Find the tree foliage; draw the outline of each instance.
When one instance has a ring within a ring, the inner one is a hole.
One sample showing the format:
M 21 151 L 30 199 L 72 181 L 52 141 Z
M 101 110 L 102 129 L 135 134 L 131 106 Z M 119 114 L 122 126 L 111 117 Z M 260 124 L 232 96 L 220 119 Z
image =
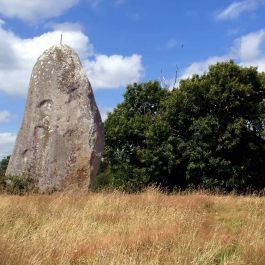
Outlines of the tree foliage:
M 160 108 L 161 101 L 162 101 L 168 96 L 169 92 L 161 88 L 158 82 L 150 82 L 143 84 L 135 84 L 132 86 L 128 86 L 127 90 L 124 96 L 124 102 L 117 107 L 109 116 L 105 124 L 105 138 L 106 144 L 105 153 L 106 163 L 109 165 L 114 177 L 111 181 L 114 186 L 134 191 L 146 186 L 151 180 L 150 168 L 148 166 L 149 163 L 146 156 L 145 151 L 148 150 L 148 131 L 151 124 L 155 122 L 155 118 Z
M 4 158 L 0 161 L 0 190 L 3 190 L 5 187 L 5 173 L 9 162 L 10 156 L 8 156 Z
M 176 187 L 185 188 L 189 186 L 211 188 L 219 187 L 229 191 L 233 189 L 241 191 L 249 188 L 258 189 L 265 188 L 265 74 L 259 74 L 255 68 L 243 68 L 231 61 L 224 63 L 219 63 L 210 67 L 208 73 L 201 76 L 196 75 L 189 79 L 181 81 L 179 88 L 170 91 L 161 88 L 158 82 L 150 82 L 128 86 L 123 102 L 108 117 L 105 123 L 105 137 L 106 143 L 104 163 L 105 172 L 108 172 L 108 183 L 126 190 L 135 191 L 152 184 L 158 184 L 164 187 L 171 188 Z

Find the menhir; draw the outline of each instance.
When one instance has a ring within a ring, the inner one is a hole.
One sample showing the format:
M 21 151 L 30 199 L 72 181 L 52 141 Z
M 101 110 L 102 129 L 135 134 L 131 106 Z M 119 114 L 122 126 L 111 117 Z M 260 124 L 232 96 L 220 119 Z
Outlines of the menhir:
M 83 188 L 89 188 L 93 182 L 98 171 L 103 150 L 103 144 L 104 140 L 103 131 L 103 126 L 90 83 L 83 69 L 79 58 L 77 54 L 73 49 L 66 45 L 56 45 L 45 51 L 39 58 L 34 66 L 30 82 L 28 97 L 22 125 L 17 138 L 16 144 L 7 169 L 6 176 L 10 177 L 15 176 L 29 177 L 35 180 L 39 189 L 43 191 L 56 188 L 62 190 L 71 186 L 75 186 Z

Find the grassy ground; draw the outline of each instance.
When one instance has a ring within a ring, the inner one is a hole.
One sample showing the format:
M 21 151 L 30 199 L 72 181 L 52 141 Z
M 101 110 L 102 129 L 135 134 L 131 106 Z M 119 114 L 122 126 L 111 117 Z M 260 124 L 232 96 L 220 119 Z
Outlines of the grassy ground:
M 122 264 L 126 265 L 153 264 L 175 264 L 213 265 L 222 264 L 245 265 L 265 265 L 265 198 L 228 196 L 212 196 L 204 194 L 178 195 L 164 195 L 153 189 L 141 194 L 132 195 L 117 193 L 65 194 L 25 196 L 26 197 L 0 195 L 0 264 L 35 264 Z

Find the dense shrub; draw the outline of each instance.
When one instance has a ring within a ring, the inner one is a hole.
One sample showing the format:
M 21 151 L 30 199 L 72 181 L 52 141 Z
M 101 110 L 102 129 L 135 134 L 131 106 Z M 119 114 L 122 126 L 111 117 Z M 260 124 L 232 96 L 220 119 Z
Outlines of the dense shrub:
M 37 190 L 35 180 L 32 180 L 34 179 L 23 176 L 14 176 L 6 179 L 5 191 L 10 194 L 17 195 L 23 195 L 31 193 L 37 192 Z
M 105 171 L 101 174 L 101 178 L 108 173 L 109 179 L 108 184 L 117 187 L 131 191 L 137 191 L 151 184 L 156 184 L 171 189 L 175 187 L 186 188 L 190 186 L 208 188 L 217 188 L 242 191 L 250 188 L 261 189 L 265 187 L 265 74 L 259 74 L 255 68 L 240 67 L 231 61 L 224 63 L 219 63 L 209 68 L 209 72 L 201 76 L 194 75 L 191 79 L 181 81 L 179 88 L 169 91 L 161 88 L 157 82 L 151 82 L 129 86 L 124 96 L 124 101 L 108 117 L 105 123 L 106 140 L 105 157 Z
M 6 177 L 5 174 L 8 164 L 10 157 L 9 155 L 8 157 L 4 158 L 0 161 L 0 191 L 3 192 L 16 195 L 22 195 L 34 192 L 38 191 L 37 190 L 35 183 L 36 184 L 34 180 L 30 178 L 24 176 L 20 176 Z

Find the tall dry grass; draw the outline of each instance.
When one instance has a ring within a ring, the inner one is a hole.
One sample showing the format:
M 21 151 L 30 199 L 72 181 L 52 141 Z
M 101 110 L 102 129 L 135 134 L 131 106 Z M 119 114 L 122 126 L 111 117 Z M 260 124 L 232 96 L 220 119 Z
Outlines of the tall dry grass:
M 152 189 L 144 193 L 131 195 L 119 193 L 73 194 L 37 195 L 24 197 L 0 195 L 0 264 L 37 264 L 122 264 L 126 265 L 137 264 L 175 264 L 215 265 L 219 264 L 248 265 L 265 265 L 265 198 L 229 196 L 212 196 L 204 194 L 178 195 L 166 195 Z

